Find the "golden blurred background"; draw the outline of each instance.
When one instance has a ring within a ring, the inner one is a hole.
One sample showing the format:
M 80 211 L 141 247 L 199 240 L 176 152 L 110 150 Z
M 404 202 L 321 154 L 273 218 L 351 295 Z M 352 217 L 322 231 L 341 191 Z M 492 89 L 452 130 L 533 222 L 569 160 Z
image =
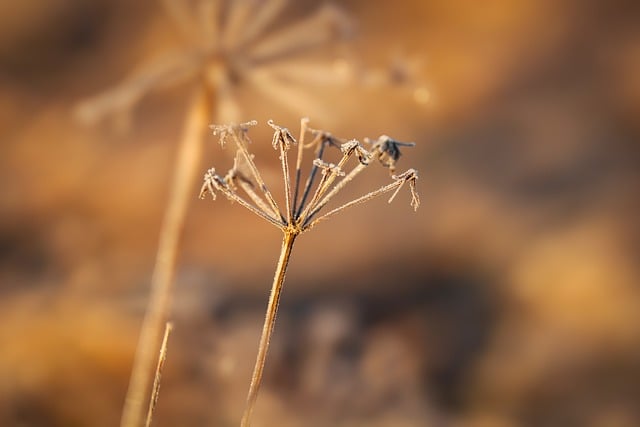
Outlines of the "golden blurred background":
M 305 234 L 294 249 L 254 426 L 448 426 L 465 427 L 552 426 L 623 427 L 640 425 L 640 43 L 640 3 L 632 1 L 442 0 L 350 0 L 339 3 L 355 21 L 356 33 L 345 54 L 370 72 L 369 84 L 311 89 L 311 96 L 330 113 L 318 121 L 304 106 L 288 109 L 247 89 L 239 97 L 244 115 L 261 123 L 252 133 L 256 156 L 275 177 L 278 166 L 266 122 L 270 117 L 297 132 L 300 117 L 311 115 L 312 124 L 345 138 L 376 137 L 383 133 L 418 146 L 405 151 L 398 169 L 418 168 L 422 207 L 414 214 L 404 193 L 389 206 L 383 199 L 349 211 Z M 76 104 L 120 82 L 131 70 L 181 45 L 174 28 L 158 1 L 23 0 L 0 5 L 0 426 L 112 426 L 118 423 L 147 294 L 176 149 L 190 87 L 186 83 L 149 95 L 133 110 L 126 129 L 107 121 L 88 126 L 73 115 Z M 175 323 L 154 426 L 236 426 L 242 412 L 281 234 L 227 200 L 198 200 L 196 187 L 180 251 L 172 316 Z M 202 168 L 231 162 L 211 135 Z M 278 23 L 285 26 L 316 7 L 315 1 L 293 3 Z

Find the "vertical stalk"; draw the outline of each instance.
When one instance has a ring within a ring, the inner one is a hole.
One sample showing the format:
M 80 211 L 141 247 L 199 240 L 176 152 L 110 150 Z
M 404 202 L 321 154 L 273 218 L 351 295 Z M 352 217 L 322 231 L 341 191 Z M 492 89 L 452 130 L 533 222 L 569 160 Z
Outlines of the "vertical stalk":
M 194 187 L 201 155 L 203 137 L 212 113 L 211 98 L 208 91 L 200 89 L 194 96 L 187 113 L 185 126 L 179 148 L 170 196 L 161 227 L 157 253 L 151 284 L 150 298 L 143 322 L 137 347 L 121 420 L 121 427 L 140 427 L 142 420 L 144 404 L 147 397 L 154 363 L 158 348 L 160 337 L 170 304 L 171 288 L 174 277 L 178 245 L 184 224 L 189 201 L 195 192 Z
M 285 230 L 283 240 L 280 257 L 275 272 L 274 279 L 268 304 L 257 356 L 256 361 L 248 394 L 246 407 L 241 422 L 241 427 L 249 427 L 251 422 L 251 418 L 261 383 L 267 353 L 276 318 L 281 292 L 293 245 L 299 231 Z
M 165 331 L 161 346 L 156 369 L 155 376 L 152 388 L 152 391 L 146 418 L 145 427 L 151 427 L 153 416 L 159 396 L 160 387 L 164 365 L 166 361 L 169 336 L 173 328 L 173 324 L 171 322 L 167 322 L 165 326 Z

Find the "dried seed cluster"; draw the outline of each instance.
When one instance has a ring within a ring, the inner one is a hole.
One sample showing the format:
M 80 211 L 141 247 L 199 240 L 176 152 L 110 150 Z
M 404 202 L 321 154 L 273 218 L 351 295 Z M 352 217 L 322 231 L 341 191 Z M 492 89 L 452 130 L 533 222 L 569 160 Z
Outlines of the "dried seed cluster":
M 365 138 L 368 149 L 356 140 L 343 141 L 326 132 L 308 128 L 308 119 L 302 119 L 300 137 L 297 141 L 288 129 L 277 125 L 271 121 L 267 122 L 274 130 L 272 143 L 275 150 L 279 151 L 284 181 L 286 207 L 282 212 L 263 179 L 248 148 L 250 141 L 247 131 L 258 122 L 253 121 L 237 125 L 211 125 L 215 135 L 219 135 L 222 147 L 228 142 L 235 144 L 237 151 L 233 167 L 223 176 L 217 174 L 214 168 L 209 169 L 205 175 L 200 197 L 204 197 L 208 192 L 215 200 L 216 192 L 221 193 L 287 233 L 299 234 L 312 228 L 320 222 L 352 206 L 365 202 L 385 193 L 392 192 L 389 202 L 393 200 L 406 182 L 409 186 L 411 194 L 411 205 L 416 211 L 419 205 L 419 198 L 415 188 L 419 173 L 413 168 L 399 174 L 394 174 L 397 160 L 401 157 L 400 147 L 410 147 L 416 144 L 397 141 L 385 135 L 374 141 Z M 352 180 L 371 165 L 374 159 L 381 165 L 389 169 L 392 182 L 326 212 L 322 212 L 329 202 Z M 315 148 L 315 155 L 308 177 L 302 186 L 302 163 L 305 150 Z M 297 146 L 296 165 L 292 180 L 289 164 L 289 151 L 293 146 Z M 338 149 L 342 156 L 336 164 L 325 161 L 328 149 Z M 348 170 L 348 163 L 353 157 L 356 163 Z M 311 141 L 305 141 L 310 135 Z

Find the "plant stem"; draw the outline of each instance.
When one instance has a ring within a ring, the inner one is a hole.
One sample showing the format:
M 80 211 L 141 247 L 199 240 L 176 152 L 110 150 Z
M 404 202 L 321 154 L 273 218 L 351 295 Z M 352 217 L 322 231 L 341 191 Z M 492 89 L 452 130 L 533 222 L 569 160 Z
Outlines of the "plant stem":
M 137 427 L 141 425 L 143 410 L 152 373 L 153 366 L 158 349 L 161 332 L 169 309 L 172 285 L 174 277 L 178 246 L 185 220 L 188 204 L 195 191 L 193 190 L 198 172 L 201 155 L 203 137 L 212 113 L 211 97 L 208 91 L 200 89 L 194 96 L 187 113 L 185 126 L 180 144 L 175 166 L 170 196 L 161 227 L 157 254 L 151 284 L 149 303 L 144 317 L 122 415 L 120 427 Z
M 152 391 L 146 418 L 145 427 L 150 427 L 152 422 L 153 414 L 157 404 L 164 365 L 166 361 L 169 336 L 173 328 L 173 324 L 171 322 L 167 322 L 165 326 L 165 330 L 157 363 L 155 376 L 153 384 Z
M 257 356 L 250 386 L 248 394 L 246 407 L 241 422 L 241 427 L 249 427 L 251 422 L 251 418 L 261 383 L 264 366 L 267 353 L 277 314 L 278 306 L 286 272 L 292 249 L 295 240 L 299 232 L 286 230 L 285 229 L 280 257 L 275 272 L 274 279 L 268 304 Z

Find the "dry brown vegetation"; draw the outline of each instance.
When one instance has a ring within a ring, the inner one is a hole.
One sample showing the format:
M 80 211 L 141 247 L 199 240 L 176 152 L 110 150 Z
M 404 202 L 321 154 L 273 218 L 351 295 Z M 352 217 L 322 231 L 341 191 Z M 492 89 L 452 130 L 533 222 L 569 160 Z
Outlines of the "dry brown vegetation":
M 289 110 L 241 84 L 237 94 L 244 118 L 288 124 L 310 114 L 313 126 L 347 136 L 388 134 L 417 144 L 407 165 L 420 170 L 421 209 L 415 214 L 390 210 L 383 199 L 336 217 L 296 243 L 254 418 L 254 426 L 370 426 L 635 426 L 639 424 L 640 344 L 638 189 L 640 91 L 637 78 L 640 68 L 637 2 L 406 1 L 401 9 L 388 1 L 341 1 L 358 30 L 350 48 L 364 64 L 389 71 L 369 74 L 363 84 L 344 87 L 309 85 L 308 97 L 329 100 L 328 118 L 318 119 L 313 112 Z M 0 15 L 0 177 L 0 425 L 49 426 L 112 426 L 118 423 L 149 288 L 149 279 L 187 102 L 196 85 L 188 82 L 142 98 L 126 134 L 106 124 L 86 128 L 71 116 L 77 101 L 111 86 L 132 70 L 184 44 L 157 2 L 58 0 L 44 3 L 30 0 L 4 3 Z M 173 295 L 174 325 L 153 425 L 236 425 L 242 413 L 268 293 L 265 284 L 273 273 L 280 232 L 230 204 L 198 201 L 197 184 L 189 205 Z M 258 127 L 251 148 L 271 189 L 278 184 L 281 165 L 270 153 L 270 128 Z M 203 147 L 204 167 L 233 161 L 208 134 Z M 318 5 L 300 1 L 280 17 L 282 25 L 307 17 Z M 362 195 L 372 189 L 366 181 L 353 180 L 349 192 Z M 430 104 L 418 104 L 425 92 L 413 90 L 422 79 L 429 84 Z M 349 59 L 347 50 L 328 52 Z

